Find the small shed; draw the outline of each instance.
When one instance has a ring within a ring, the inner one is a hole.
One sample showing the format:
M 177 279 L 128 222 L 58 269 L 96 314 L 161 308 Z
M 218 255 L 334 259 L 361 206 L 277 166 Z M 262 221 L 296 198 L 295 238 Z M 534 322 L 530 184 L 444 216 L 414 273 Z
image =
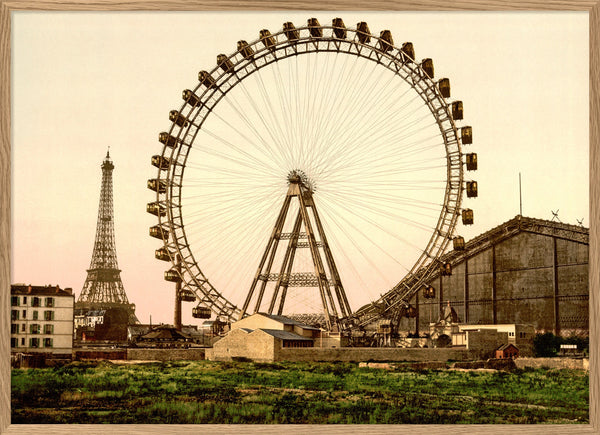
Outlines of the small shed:
M 495 351 L 495 357 L 498 359 L 509 359 L 507 358 L 513 359 L 519 356 L 519 350 L 513 343 L 509 343 L 501 346 Z

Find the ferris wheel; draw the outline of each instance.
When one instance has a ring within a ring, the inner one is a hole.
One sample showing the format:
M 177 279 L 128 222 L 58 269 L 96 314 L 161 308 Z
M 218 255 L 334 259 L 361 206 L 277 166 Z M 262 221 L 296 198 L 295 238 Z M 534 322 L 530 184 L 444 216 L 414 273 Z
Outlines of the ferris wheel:
M 472 144 L 472 127 L 462 126 L 463 102 L 451 100 L 449 78 L 435 79 L 432 59 L 416 61 L 414 47 L 409 41 L 396 48 L 389 29 L 373 35 L 364 21 L 347 28 L 340 17 L 323 26 L 313 17 L 303 27 L 284 22 L 283 29 L 273 33 L 263 28 L 254 42 L 239 40 L 233 54 L 218 54 L 215 68 L 199 71 L 197 84 L 183 91 L 181 107 L 169 113 L 170 129 L 159 134 L 162 152 L 151 157 L 158 174 L 147 183 L 157 196 L 146 208 L 159 219 L 149 232 L 164 244 L 154 252 L 157 259 L 172 263 L 164 279 L 179 283 L 182 300 L 197 301 L 194 317 L 208 318 L 212 314 L 233 321 L 253 310 L 286 313 L 326 310 L 326 316 L 372 320 L 384 310 L 401 309 L 440 264 L 438 260 L 452 242 L 458 250 L 465 241 L 454 233 L 460 218 L 464 224 L 473 224 L 472 210 L 462 206 L 464 192 L 468 198 L 477 197 L 477 182 L 465 179 L 465 170 L 477 170 L 477 154 L 463 152 L 463 145 Z M 364 305 L 353 314 L 351 305 Z

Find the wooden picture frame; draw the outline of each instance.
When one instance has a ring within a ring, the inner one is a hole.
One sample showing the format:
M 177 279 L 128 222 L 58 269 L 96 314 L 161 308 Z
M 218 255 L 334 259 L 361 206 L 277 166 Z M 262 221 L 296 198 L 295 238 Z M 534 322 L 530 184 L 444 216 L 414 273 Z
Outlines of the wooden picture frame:
M 349 432 L 384 433 L 410 432 L 416 434 L 440 431 L 459 434 L 480 433 L 517 433 L 540 434 L 598 433 L 600 412 L 599 349 L 597 345 L 600 338 L 600 298 L 598 293 L 600 288 L 598 236 L 600 185 L 599 141 L 600 137 L 600 0 L 531 0 L 527 1 L 493 0 L 461 0 L 454 2 L 442 2 L 434 0 L 397 0 L 362 2 L 355 0 L 331 0 L 325 3 L 313 0 L 304 0 L 292 2 L 277 0 L 249 0 L 242 2 L 223 0 L 204 1 L 162 0 L 157 1 L 139 0 L 102 0 L 90 3 L 74 0 L 0 0 L 0 283 L 2 290 L 0 301 L 0 334 L 3 338 L 0 342 L 0 412 L 0 433 L 19 434 L 111 433 L 115 434 L 148 433 L 226 433 L 240 430 L 264 433 L 296 432 L 301 433 L 312 432 L 345 433 Z M 590 321 L 590 424 L 510 426 L 458 425 L 434 426 L 423 425 L 405 426 L 316 426 L 310 427 L 242 426 L 144 425 L 10 425 L 10 351 L 8 338 L 11 237 L 11 135 L 10 126 L 11 114 L 10 81 L 11 55 L 11 13 L 24 10 L 31 11 L 185 11 L 294 10 L 449 11 L 582 11 L 589 13 L 590 133 L 590 224 L 591 246 L 589 259 Z

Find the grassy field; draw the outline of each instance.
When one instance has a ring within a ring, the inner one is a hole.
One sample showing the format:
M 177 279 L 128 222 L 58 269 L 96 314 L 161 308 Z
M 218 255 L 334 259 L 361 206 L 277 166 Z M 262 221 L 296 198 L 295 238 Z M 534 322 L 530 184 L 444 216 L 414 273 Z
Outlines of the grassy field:
M 396 369 L 392 371 L 362 368 L 350 363 L 288 363 L 266 364 L 246 362 L 219 363 L 204 361 L 118 365 L 107 362 L 93 363 L 73 363 L 59 368 L 37 369 L 13 369 L 12 374 L 12 423 L 172 423 L 247 423 L 361 424 L 524 423 L 588 423 L 589 376 L 583 371 L 538 369 L 507 372 Z

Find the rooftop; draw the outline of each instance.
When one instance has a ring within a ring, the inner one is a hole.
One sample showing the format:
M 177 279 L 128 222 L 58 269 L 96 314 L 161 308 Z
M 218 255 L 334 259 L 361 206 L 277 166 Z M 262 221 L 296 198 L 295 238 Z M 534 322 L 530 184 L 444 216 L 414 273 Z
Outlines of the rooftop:
M 312 330 L 319 330 L 319 328 L 316 328 L 305 324 L 295 320 L 288 317 L 263 313 L 256 313 L 266 317 L 267 317 L 271 319 L 287 325 L 293 325 L 302 327 L 303 329 Z
M 281 330 L 265 329 L 260 328 L 258 329 L 276 338 L 284 340 L 307 341 L 313 341 L 312 339 L 304 337 L 294 333 L 286 331 Z
M 11 287 L 11 295 L 21 295 L 44 296 L 65 296 L 74 297 L 73 293 L 71 288 L 60 289 L 59 285 L 53 286 L 49 285 L 43 286 L 36 286 L 21 284 L 12 284 Z

